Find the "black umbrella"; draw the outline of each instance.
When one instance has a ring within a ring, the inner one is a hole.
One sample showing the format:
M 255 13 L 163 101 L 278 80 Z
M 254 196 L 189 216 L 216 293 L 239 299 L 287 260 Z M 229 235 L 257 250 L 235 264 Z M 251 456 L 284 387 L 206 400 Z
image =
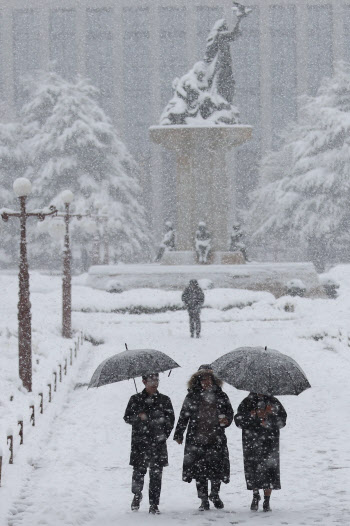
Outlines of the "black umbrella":
M 93 387 L 98 387 L 112 383 L 147 375 L 171 370 L 180 366 L 171 358 L 164 353 L 160 351 L 152 349 L 140 349 L 130 350 L 126 350 L 103 361 L 97 368 L 92 377 L 88 388 Z
M 212 363 L 212 368 L 215 374 L 221 379 L 232 385 L 238 389 L 268 395 L 297 395 L 311 387 L 304 372 L 295 360 L 288 356 L 276 350 L 259 347 L 242 347 L 228 353 L 219 358 Z

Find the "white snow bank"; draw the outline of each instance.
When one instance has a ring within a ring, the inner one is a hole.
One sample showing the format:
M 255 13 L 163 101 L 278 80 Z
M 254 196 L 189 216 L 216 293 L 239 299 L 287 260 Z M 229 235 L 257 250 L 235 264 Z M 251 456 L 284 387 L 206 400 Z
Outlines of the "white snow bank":
M 142 312 L 174 310 L 179 310 L 185 308 L 181 299 L 182 291 L 173 291 L 143 288 L 126 291 L 119 294 L 113 294 L 103 291 L 90 289 L 81 287 L 78 295 L 73 298 L 73 308 L 75 311 L 96 312 Z M 205 300 L 204 307 L 225 310 L 236 307 L 241 308 L 257 302 L 262 301 L 272 304 L 275 300 L 274 296 L 267 292 L 262 292 L 239 289 L 213 289 L 205 291 Z

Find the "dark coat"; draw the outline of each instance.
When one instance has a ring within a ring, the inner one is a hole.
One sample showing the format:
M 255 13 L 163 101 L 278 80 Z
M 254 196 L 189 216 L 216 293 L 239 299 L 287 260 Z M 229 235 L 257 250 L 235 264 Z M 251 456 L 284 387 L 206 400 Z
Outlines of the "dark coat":
M 205 297 L 203 292 L 199 285 L 194 285 L 190 284 L 184 291 L 182 295 L 182 300 L 185 305 L 187 310 L 192 311 L 200 310 L 204 302 Z
M 235 416 L 235 422 L 237 426 L 242 429 L 242 437 L 245 475 L 248 490 L 258 489 L 280 489 L 280 472 L 279 441 L 280 429 L 286 425 L 287 414 L 281 403 L 275 398 L 271 396 L 264 396 L 262 400 L 254 393 L 250 393 L 241 403 Z M 272 412 L 267 414 L 266 419 L 251 415 L 251 411 L 255 411 L 259 409 L 264 409 L 269 406 Z
M 185 446 L 182 478 L 186 482 L 191 482 L 192 479 L 199 480 L 205 478 L 209 480 L 220 480 L 228 484 L 230 477 L 230 465 L 225 428 L 232 424 L 233 416 L 233 411 L 228 396 L 224 393 L 219 385 L 215 385 L 213 392 L 215 396 L 217 423 L 214 442 L 209 445 L 203 445 L 198 442 L 197 430 L 199 419 L 199 414 L 203 392 L 201 388 L 190 388 L 184 401 L 174 435 L 174 440 L 182 440 L 187 426 L 188 426 Z M 228 421 L 228 426 L 221 426 L 219 423 L 219 415 L 225 415 Z
M 125 422 L 132 425 L 131 453 L 130 458 L 130 465 L 137 467 L 163 467 L 168 465 L 168 458 L 166 442 L 173 428 L 175 419 L 172 404 L 170 398 L 157 392 L 155 395 L 149 396 L 145 389 L 140 393 L 136 394 L 131 397 L 125 412 L 124 418 Z M 144 421 L 139 418 L 139 413 L 145 413 L 148 417 Z

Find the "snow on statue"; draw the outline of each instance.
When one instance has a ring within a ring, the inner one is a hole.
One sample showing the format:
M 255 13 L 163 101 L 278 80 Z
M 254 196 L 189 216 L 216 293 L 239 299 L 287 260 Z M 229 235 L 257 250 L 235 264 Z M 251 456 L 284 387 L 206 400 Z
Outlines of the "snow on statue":
M 239 123 L 239 111 L 233 104 L 234 90 L 234 83 L 230 44 L 236 40 L 240 34 L 239 26 L 242 18 L 247 16 L 251 10 L 235 2 L 232 10 L 236 13 L 237 21 L 234 28 L 231 32 L 225 19 L 221 19 L 215 23 L 208 37 L 205 55 L 202 61 L 197 62 L 190 71 L 181 78 L 173 80 L 174 95 L 161 116 L 160 125 L 177 125 L 207 123 L 208 124 L 230 125 Z
M 166 230 L 159 248 L 159 250 L 155 261 L 157 262 L 161 261 L 165 251 L 174 251 L 175 249 L 175 245 L 176 237 L 174 228 L 172 222 L 168 221 L 165 224 Z
M 208 263 L 209 258 L 211 250 L 211 236 L 207 229 L 206 223 L 202 221 L 198 223 L 198 229 L 195 236 L 195 249 L 197 257 L 197 261 L 200 263 Z

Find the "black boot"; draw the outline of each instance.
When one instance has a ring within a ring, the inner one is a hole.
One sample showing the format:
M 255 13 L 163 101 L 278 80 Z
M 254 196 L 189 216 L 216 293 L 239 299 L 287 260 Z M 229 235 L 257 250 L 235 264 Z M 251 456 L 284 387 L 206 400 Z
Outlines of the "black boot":
M 153 504 L 151 505 L 150 505 L 149 509 L 149 513 L 152 514 L 160 514 L 160 511 L 157 505 Z
M 250 509 L 252 510 L 250 511 L 258 511 L 259 506 L 259 502 L 261 499 L 260 495 L 257 491 L 257 493 L 254 492 L 253 494 L 253 498 Z
M 140 494 L 135 494 L 131 505 L 131 509 L 132 511 L 136 511 L 139 510 L 140 506 L 140 503 L 142 499 L 142 493 L 138 493 Z
M 267 512 L 272 511 L 270 507 L 270 496 L 264 496 L 263 509 L 264 512 Z
M 208 500 L 206 499 L 202 499 L 201 502 L 201 504 L 199 508 L 199 511 L 205 511 L 210 510 L 210 505 Z
M 215 507 L 215 508 L 219 509 L 223 509 L 224 508 L 224 504 L 220 498 L 218 494 L 211 494 L 210 493 L 209 498 L 213 503 Z

